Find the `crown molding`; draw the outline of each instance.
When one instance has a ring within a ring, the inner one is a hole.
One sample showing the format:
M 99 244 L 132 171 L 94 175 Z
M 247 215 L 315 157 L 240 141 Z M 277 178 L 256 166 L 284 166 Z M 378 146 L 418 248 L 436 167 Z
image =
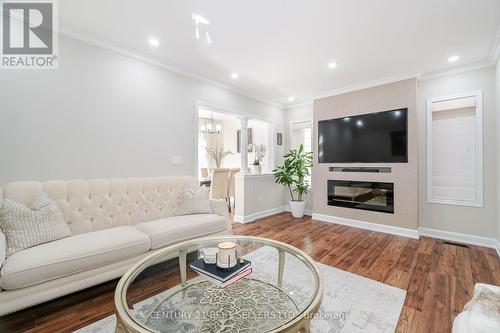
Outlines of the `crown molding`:
M 209 79 L 185 70 L 154 57 L 145 54 L 140 51 L 99 38 L 85 35 L 68 30 L 60 28 L 56 29 L 59 34 L 131 59 L 145 63 L 170 72 L 214 86 L 260 102 L 285 110 L 312 105 L 313 101 L 309 100 L 296 104 L 290 105 L 273 101 L 253 94 L 245 90 L 236 88 L 230 85 Z M 420 81 L 477 70 L 494 66 L 500 55 L 500 26 L 499 26 L 488 56 L 488 60 L 484 61 L 460 66 L 449 69 L 438 69 L 433 71 L 421 73 L 410 73 L 386 77 L 382 78 L 358 83 L 335 89 L 318 93 L 313 99 L 314 100 L 378 86 L 404 80 L 415 78 Z
M 418 78 L 419 75 L 415 73 L 408 73 L 410 74 L 397 75 L 383 78 L 369 81 L 367 81 L 328 91 L 321 92 L 315 96 L 314 100 L 329 97 L 347 93 L 378 86 L 396 82 L 404 80 Z
M 311 106 L 313 105 L 313 101 L 311 100 L 303 102 L 297 104 L 289 105 L 286 106 L 285 109 L 288 110 L 301 107 Z
M 333 96 L 378 86 L 408 79 L 416 78 L 419 81 L 424 81 L 440 77 L 448 76 L 491 67 L 495 66 L 495 62 L 488 60 L 484 61 L 468 64 L 451 68 L 432 71 L 423 73 L 395 76 L 374 80 L 352 85 L 342 88 L 336 89 L 331 91 L 318 94 L 314 99 L 319 99 Z M 286 107 L 289 109 L 292 107 Z
M 248 92 L 234 87 L 227 84 L 215 81 L 181 69 L 151 56 L 145 54 L 140 51 L 99 38 L 95 37 L 92 37 L 77 33 L 70 30 L 58 28 L 56 29 L 59 34 L 79 41 L 108 51 L 146 64 L 192 79 L 235 93 L 248 98 L 280 108 L 285 110 L 285 105 L 281 103 L 277 103 L 273 101 L 254 95 Z
M 447 69 L 438 70 L 424 73 L 419 75 L 418 78 L 419 81 L 424 81 L 445 76 L 455 75 L 458 74 L 482 69 L 487 68 L 494 66 L 494 62 L 488 60 L 485 61 L 477 62 L 451 68 Z

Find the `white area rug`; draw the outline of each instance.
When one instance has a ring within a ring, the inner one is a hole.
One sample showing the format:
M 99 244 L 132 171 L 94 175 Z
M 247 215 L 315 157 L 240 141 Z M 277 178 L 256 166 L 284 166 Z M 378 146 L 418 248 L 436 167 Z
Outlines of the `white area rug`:
M 324 295 L 319 316 L 313 320 L 311 326 L 312 332 L 318 333 L 357 332 L 371 333 L 394 332 L 401 312 L 406 294 L 406 291 L 319 263 L 324 279 Z M 303 265 L 294 257 L 286 255 L 284 289 L 288 287 L 294 290 L 300 290 L 302 286 L 310 285 L 311 276 Z M 255 272 L 259 272 L 259 279 L 275 278 L 275 273 L 268 271 L 278 266 L 268 264 L 277 260 L 275 249 L 265 247 L 253 252 L 247 256 L 252 262 Z M 82 333 L 114 333 L 116 318 L 112 315 L 83 328 L 75 332 Z M 155 302 L 156 305 L 160 295 L 144 301 L 134 306 L 138 312 L 142 313 Z M 304 295 L 296 295 L 299 304 Z

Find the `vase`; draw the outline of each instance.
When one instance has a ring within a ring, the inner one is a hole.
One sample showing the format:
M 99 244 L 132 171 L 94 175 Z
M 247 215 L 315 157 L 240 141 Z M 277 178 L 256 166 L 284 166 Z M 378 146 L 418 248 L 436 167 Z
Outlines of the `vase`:
M 260 174 L 262 170 L 262 166 L 260 165 L 252 165 L 254 164 L 250 165 L 250 169 L 252 174 Z
M 304 213 L 306 201 L 294 201 L 290 200 L 289 203 L 290 210 L 293 217 L 298 218 L 302 218 L 304 215 Z

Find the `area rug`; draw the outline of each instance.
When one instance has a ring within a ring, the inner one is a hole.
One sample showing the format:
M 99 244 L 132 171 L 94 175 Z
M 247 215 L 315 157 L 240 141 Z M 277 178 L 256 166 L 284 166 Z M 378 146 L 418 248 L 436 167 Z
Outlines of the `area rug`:
M 323 275 L 324 283 L 324 293 L 319 315 L 311 321 L 311 331 L 317 333 L 331 333 L 370 332 L 377 333 L 394 332 L 401 312 L 406 294 L 406 291 L 329 266 L 322 264 L 318 264 Z M 303 302 L 307 303 L 311 293 L 312 274 L 308 272 L 307 268 L 294 257 L 287 254 L 286 258 L 283 290 L 293 290 L 294 301 L 300 306 Z M 276 278 L 275 270 L 277 259 L 276 250 L 268 247 L 263 247 L 245 256 L 252 261 L 254 272 L 258 272 L 259 280 L 271 280 Z M 116 316 L 112 315 L 76 331 L 78 333 L 110 333 L 114 332 L 116 321 Z M 161 294 L 133 305 L 138 318 L 161 300 Z M 160 330 L 168 332 L 172 330 L 168 329 Z

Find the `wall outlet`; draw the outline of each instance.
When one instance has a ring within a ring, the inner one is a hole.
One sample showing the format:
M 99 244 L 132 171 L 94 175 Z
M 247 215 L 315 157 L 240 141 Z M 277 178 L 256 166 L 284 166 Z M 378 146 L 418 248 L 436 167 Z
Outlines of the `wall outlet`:
M 171 165 L 183 165 L 183 156 L 179 156 L 175 155 L 177 156 L 171 156 Z

